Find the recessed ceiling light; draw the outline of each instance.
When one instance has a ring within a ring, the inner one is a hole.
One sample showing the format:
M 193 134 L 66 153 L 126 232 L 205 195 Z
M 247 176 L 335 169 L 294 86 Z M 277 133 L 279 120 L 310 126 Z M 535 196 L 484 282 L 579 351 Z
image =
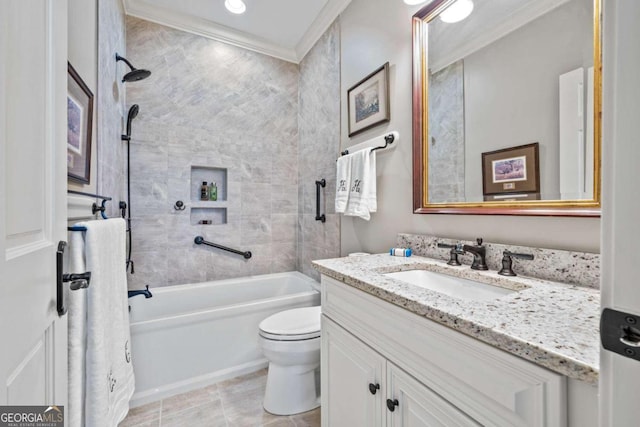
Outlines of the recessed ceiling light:
M 404 3 L 408 5 L 417 5 L 426 2 L 426 0 L 404 0 Z
M 461 21 L 469 16 L 473 10 L 474 5 L 472 0 L 458 0 L 450 6 L 439 15 L 441 20 L 446 23 L 453 23 Z
M 232 13 L 237 14 L 241 14 L 245 12 L 246 11 L 246 7 L 245 3 L 241 0 L 225 0 L 225 7 Z

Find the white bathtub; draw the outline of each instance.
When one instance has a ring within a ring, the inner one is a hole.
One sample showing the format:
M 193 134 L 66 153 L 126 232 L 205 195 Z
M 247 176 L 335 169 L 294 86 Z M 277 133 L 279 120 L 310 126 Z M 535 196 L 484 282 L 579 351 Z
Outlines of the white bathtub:
M 258 325 L 265 318 L 282 310 L 320 304 L 319 283 L 297 271 L 194 284 L 156 288 L 151 288 L 154 297 L 149 300 L 140 295 L 129 299 L 131 327 L 132 353 L 136 387 L 135 393 L 130 403 L 133 407 L 198 388 L 266 367 L 267 362 L 262 355 L 258 343 Z

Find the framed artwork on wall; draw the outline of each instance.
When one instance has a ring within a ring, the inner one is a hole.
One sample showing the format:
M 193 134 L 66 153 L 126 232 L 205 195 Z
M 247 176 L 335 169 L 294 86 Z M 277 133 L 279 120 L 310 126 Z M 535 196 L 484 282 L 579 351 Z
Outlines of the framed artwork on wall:
M 350 137 L 379 124 L 390 120 L 389 77 L 389 63 L 387 62 L 357 83 L 348 90 L 348 114 L 349 136 Z
M 539 165 L 539 143 L 535 143 L 482 153 L 483 194 L 486 200 L 498 201 L 508 194 L 512 198 L 517 196 L 527 199 L 539 199 L 540 188 Z
M 68 178 L 86 184 L 90 183 L 91 150 L 92 132 L 93 105 L 94 99 L 93 95 L 89 88 L 69 62 L 68 64 L 68 85 L 67 106 L 68 118 L 67 141 L 67 160 Z

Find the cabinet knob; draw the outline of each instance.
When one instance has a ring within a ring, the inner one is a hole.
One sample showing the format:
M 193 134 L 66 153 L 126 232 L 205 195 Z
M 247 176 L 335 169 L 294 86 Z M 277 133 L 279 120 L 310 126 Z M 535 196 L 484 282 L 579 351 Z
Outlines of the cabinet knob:
M 397 399 L 391 400 L 392 399 L 387 399 L 386 403 L 389 410 L 389 411 L 394 412 L 395 408 L 395 407 L 399 405 L 399 401 Z
M 369 386 L 369 390 L 372 395 L 375 395 L 380 388 L 380 385 L 376 383 L 377 384 L 369 383 L 368 388 Z

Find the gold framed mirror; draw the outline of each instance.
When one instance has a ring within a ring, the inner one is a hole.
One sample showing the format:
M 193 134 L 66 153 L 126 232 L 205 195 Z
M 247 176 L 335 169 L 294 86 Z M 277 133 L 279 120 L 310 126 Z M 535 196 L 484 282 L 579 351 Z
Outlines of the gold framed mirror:
M 413 16 L 413 196 L 415 213 L 570 216 L 600 216 L 601 92 L 601 0 L 434 0 Z M 455 13 L 462 9 L 467 16 L 461 20 Z

